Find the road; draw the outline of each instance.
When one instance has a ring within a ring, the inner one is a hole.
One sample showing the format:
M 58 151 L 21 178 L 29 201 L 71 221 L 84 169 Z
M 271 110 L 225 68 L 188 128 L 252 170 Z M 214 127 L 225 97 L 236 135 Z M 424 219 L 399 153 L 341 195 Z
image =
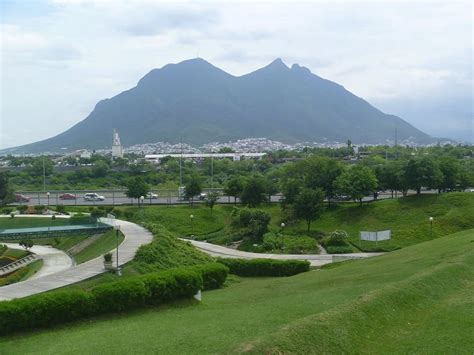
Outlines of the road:
M 23 192 L 22 194 L 30 198 L 30 202 L 14 203 L 14 205 L 19 205 L 23 204 L 32 205 L 53 205 L 87 205 L 91 206 L 98 205 L 137 205 L 138 201 L 139 200 L 126 197 L 124 191 L 96 191 L 100 195 L 105 197 L 104 201 L 85 201 L 82 196 L 86 193 L 92 191 L 76 191 L 72 193 L 78 197 L 74 200 L 63 200 L 58 197 L 65 192 L 51 192 L 49 196 L 44 192 Z M 150 199 L 148 198 L 143 201 L 143 205 L 166 204 L 188 204 L 190 201 L 181 199 L 173 195 L 169 192 L 158 192 L 158 198 Z M 218 204 L 234 204 L 234 197 L 230 196 L 221 196 L 218 200 Z M 281 195 L 271 196 L 270 203 L 277 203 L 281 201 L 282 197 Z M 391 198 L 391 193 L 384 193 L 379 195 L 378 199 L 384 199 Z M 364 202 L 373 201 L 373 196 L 368 196 L 363 199 Z M 193 201 L 198 204 L 205 202 L 197 198 Z

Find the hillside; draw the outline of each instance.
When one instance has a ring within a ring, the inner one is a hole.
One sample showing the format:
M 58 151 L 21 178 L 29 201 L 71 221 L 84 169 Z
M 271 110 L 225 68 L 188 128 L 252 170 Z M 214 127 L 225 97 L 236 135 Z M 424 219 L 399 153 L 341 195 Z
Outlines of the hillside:
M 287 278 L 241 279 L 223 289 L 204 293 L 202 303 L 182 302 L 175 305 L 83 322 L 49 330 L 0 338 L 0 346 L 5 353 L 29 353 L 41 348 L 43 353 L 90 353 L 94 352 L 117 353 L 143 352 L 178 353 L 316 353 L 362 353 L 470 353 L 474 347 L 473 333 L 474 305 L 474 229 L 413 246 L 376 258 L 343 263 L 336 267 L 314 271 Z
M 289 143 L 311 141 L 335 141 L 344 142 L 349 139 L 356 143 L 384 143 L 394 140 L 396 130 L 399 141 L 410 140 L 426 144 L 434 140 L 398 117 L 385 114 L 337 84 L 313 74 L 306 68 L 295 64 L 289 68 L 279 58 L 263 68 L 239 77 L 230 75 L 202 59 L 192 59 L 176 64 L 169 64 L 160 69 L 154 69 L 142 78 L 135 87 L 109 99 L 101 100 L 86 118 L 65 132 L 46 140 L 7 150 L 13 152 L 67 151 L 82 148 L 110 148 L 113 128 L 117 128 L 121 135 L 122 143 L 126 146 L 135 144 L 162 141 L 174 143 L 183 142 L 199 145 L 213 141 L 224 141 L 250 137 L 264 137 Z

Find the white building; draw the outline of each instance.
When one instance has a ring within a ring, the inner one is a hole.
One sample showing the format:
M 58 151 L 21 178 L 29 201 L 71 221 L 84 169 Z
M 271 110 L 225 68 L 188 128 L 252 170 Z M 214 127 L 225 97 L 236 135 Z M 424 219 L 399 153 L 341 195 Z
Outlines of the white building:
M 120 142 L 120 138 L 118 133 L 116 129 L 114 129 L 113 137 L 112 152 L 112 158 L 123 158 L 123 148 Z

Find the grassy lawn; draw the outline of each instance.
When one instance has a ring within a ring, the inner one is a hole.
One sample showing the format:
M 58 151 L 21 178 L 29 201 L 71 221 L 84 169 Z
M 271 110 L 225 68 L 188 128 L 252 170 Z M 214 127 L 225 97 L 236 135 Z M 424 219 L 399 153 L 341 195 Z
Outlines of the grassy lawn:
M 378 243 L 378 247 L 397 248 L 407 246 L 474 227 L 474 193 L 447 193 L 405 197 L 398 199 L 390 199 L 367 203 L 362 206 L 354 203 L 345 203 L 334 205 L 327 209 L 320 218 L 312 223 L 310 235 L 318 231 L 329 233 L 335 230 L 344 230 L 349 233 L 351 243 L 365 250 L 369 250 L 375 247 L 375 242 L 359 242 L 359 232 L 363 230 L 374 231 L 388 229 L 392 230 L 392 240 Z M 190 206 L 148 206 L 142 209 L 126 207 L 122 209 L 136 212 L 132 219 L 137 222 L 143 221 L 160 223 L 170 231 L 179 236 L 187 236 L 194 234 L 200 239 L 206 239 L 219 244 L 227 241 L 225 228 L 230 222 L 230 216 L 233 206 L 216 205 L 212 217 L 208 207 L 200 205 Z M 280 206 L 276 204 L 260 206 L 272 215 L 270 227 L 271 231 L 276 232 L 280 231 L 280 224 L 282 220 L 282 212 Z M 307 235 L 305 222 L 301 221 L 293 225 L 287 224 L 284 231 L 286 237 Z M 432 235 L 429 220 L 430 215 L 434 218 Z M 194 217 L 192 224 L 190 218 L 191 213 Z
M 69 225 L 69 220 L 67 219 L 56 218 L 55 220 L 46 217 L 44 218 L 37 218 L 20 217 L 16 218 L 0 218 L 0 229 L 28 228 L 37 227 L 58 226 Z
M 73 255 L 75 260 L 78 264 L 82 263 L 86 261 L 91 260 L 102 255 L 115 248 L 117 244 L 117 239 L 115 231 L 109 231 L 100 236 L 97 240 L 78 253 Z M 119 233 L 119 244 L 123 242 L 125 236 L 121 233 Z
M 203 293 L 202 303 L 182 302 L 159 308 L 91 320 L 47 330 L 0 338 L 0 348 L 4 353 L 13 354 L 36 352 L 40 349 L 42 353 L 234 353 L 246 351 L 257 353 L 349 353 L 369 352 L 374 353 L 471 353 L 474 346 L 474 270 L 474 229 L 402 249 L 379 257 L 347 263 L 286 278 L 241 279 L 232 283 L 227 288 Z

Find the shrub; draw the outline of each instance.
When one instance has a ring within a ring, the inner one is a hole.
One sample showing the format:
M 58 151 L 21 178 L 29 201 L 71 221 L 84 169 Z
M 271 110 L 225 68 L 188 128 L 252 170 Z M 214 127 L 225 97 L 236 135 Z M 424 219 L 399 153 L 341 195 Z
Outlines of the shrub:
M 239 276 L 290 276 L 309 271 L 310 263 L 304 260 L 285 260 L 263 259 L 250 259 L 252 260 L 242 259 L 218 258 L 217 261 L 227 266 L 232 274 L 235 274 Z
M 1 210 L 2 214 L 7 215 L 9 215 L 12 211 L 13 213 L 13 208 L 12 208 L 6 207 L 8 208 L 4 208 Z
M 56 208 L 55 208 L 58 213 L 65 214 L 66 212 L 66 206 L 62 205 L 57 205 Z
M 221 287 L 225 281 L 227 277 L 229 271 L 228 267 L 221 263 L 208 263 L 210 264 L 196 265 L 193 269 L 197 271 L 201 274 L 203 281 L 203 289 L 205 290 L 216 289 Z
M 341 230 L 336 230 L 330 234 L 329 239 L 330 244 L 328 245 L 333 245 L 344 244 L 348 238 L 348 234 L 345 231 Z
M 35 205 L 34 208 L 36 214 L 42 214 L 44 212 L 45 208 L 45 206 L 43 205 Z
M 352 253 L 353 251 L 350 245 L 344 244 L 346 245 L 330 245 L 326 247 L 326 251 L 330 254 L 343 254 Z
M 17 210 L 21 213 L 19 214 L 24 214 L 28 208 L 28 206 L 26 205 L 19 205 L 21 206 L 17 206 Z
M 213 263 L 191 267 L 171 269 L 161 272 L 129 277 L 96 286 L 89 292 L 80 290 L 60 291 L 40 294 L 24 298 L 0 302 L 0 335 L 40 327 L 46 327 L 100 314 L 123 311 L 148 305 L 155 305 L 180 298 L 191 297 L 203 288 L 203 278 L 205 289 L 218 288 L 224 283 L 228 269 L 224 265 Z
M 93 297 L 84 291 L 75 290 L 69 291 L 60 291 L 35 295 L 30 297 L 0 302 L 0 334 L 7 334 L 12 332 L 40 327 L 45 327 L 70 321 L 76 319 L 92 315 L 94 308 Z
M 148 295 L 148 289 L 143 281 L 135 278 L 130 278 L 114 282 L 103 284 L 95 287 L 92 291 L 95 301 L 95 306 L 99 311 L 101 313 L 116 312 L 139 307 L 144 305 Z

